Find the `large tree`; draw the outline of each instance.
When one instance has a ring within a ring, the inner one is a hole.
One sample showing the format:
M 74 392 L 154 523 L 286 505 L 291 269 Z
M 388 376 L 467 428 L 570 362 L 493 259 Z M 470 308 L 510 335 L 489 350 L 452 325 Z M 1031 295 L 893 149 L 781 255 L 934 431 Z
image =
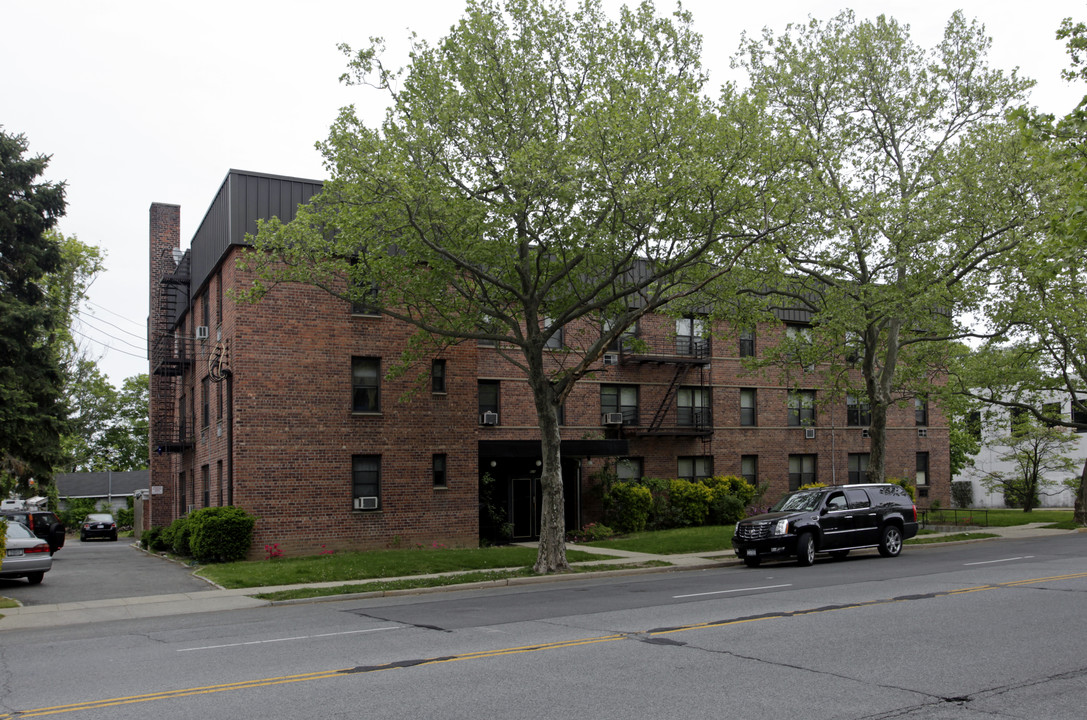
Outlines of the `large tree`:
M 558 408 L 607 347 L 646 313 L 674 308 L 712 283 L 727 280 L 737 257 L 770 233 L 774 211 L 767 185 L 776 156 L 758 105 L 728 86 L 715 101 L 704 95 L 706 77 L 700 66 L 701 43 L 685 10 L 661 18 L 648 2 L 608 19 L 597 0 L 585 0 L 573 11 L 561 0 L 469 0 L 464 18 L 436 46 L 416 40 L 407 70 L 393 73 L 380 61 L 380 43 L 358 53 L 350 51 L 349 83 L 381 88 L 390 106 L 380 127 L 368 127 L 351 108 L 344 108 L 321 147 L 332 178 L 291 224 L 265 223 L 255 239 L 258 295 L 276 281 L 311 283 L 418 327 L 415 357 L 463 340 L 491 341 L 525 375 L 533 393 L 542 447 L 543 503 L 537 573 L 566 569 Z M 568 335 L 563 349 L 548 349 L 564 327 L 596 330 Z
M 989 405 L 1027 414 L 1039 422 L 1087 433 L 1087 299 L 1083 269 L 1087 267 L 1087 97 L 1064 118 L 1030 112 L 1019 115 L 1038 166 L 1060 185 L 1059 201 L 1045 205 L 1047 223 L 1044 243 L 1022 248 L 1008 265 L 983 315 L 993 337 L 958 366 L 955 376 L 957 391 Z M 1087 63 L 1082 53 L 1087 46 L 1087 26 L 1067 19 L 1056 35 L 1066 41 L 1072 67 L 1063 73 L 1068 80 L 1087 80 Z M 1087 524 L 1087 462 L 1085 458 L 1075 499 L 1075 521 Z M 1054 408 L 1064 408 L 1067 400 L 1069 412 L 1056 412 Z
M 66 414 L 62 395 L 63 379 L 56 335 L 63 322 L 47 289 L 49 277 L 63 266 L 63 254 L 57 238 L 49 232 L 65 212 L 65 184 L 39 180 L 49 163 L 49 156 L 28 156 L 29 143 L 22 134 L 9 134 L 0 127 L 0 463 L 0 473 L 24 485 L 30 478 L 48 479 L 61 454 L 60 439 Z
M 795 338 L 786 352 L 801 355 L 803 366 L 823 368 L 836 380 L 850 364 L 860 369 L 853 392 L 871 409 L 869 478 L 884 480 L 887 412 L 896 403 L 923 401 L 939 378 L 948 340 L 971 333 L 956 321 L 977 308 L 987 292 L 987 282 L 1014 249 L 1031 237 L 1041 173 L 1031 164 L 1007 111 L 1022 102 L 1031 82 L 990 68 L 985 58 L 990 43 L 981 26 L 954 13 L 947 24 L 943 40 L 931 50 L 915 45 L 906 27 L 885 16 L 859 23 L 848 10 L 827 22 L 791 25 L 777 38 L 767 29 L 761 39 L 745 38 L 738 61 L 749 72 L 753 88 L 768 98 L 777 134 L 795 138 L 794 195 L 804 200 L 807 216 L 777 240 L 786 271 L 764 290 L 813 313 L 812 332 Z

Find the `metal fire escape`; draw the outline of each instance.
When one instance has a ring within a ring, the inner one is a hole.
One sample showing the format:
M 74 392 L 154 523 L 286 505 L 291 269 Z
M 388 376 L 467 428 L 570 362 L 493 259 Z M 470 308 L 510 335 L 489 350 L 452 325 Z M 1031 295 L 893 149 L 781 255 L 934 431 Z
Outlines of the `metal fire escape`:
M 155 319 L 150 331 L 150 346 L 152 374 L 163 381 L 162 389 L 167 403 L 159 405 L 151 421 L 152 446 L 163 452 L 180 452 L 193 444 L 194 419 L 176 400 L 180 395 L 186 370 L 192 369 L 194 358 L 194 340 L 178 332 L 178 322 L 187 310 L 189 302 L 190 274 L 189 253 L 177 258 L 176 268 L 160 277 L 159 306 L 152 315 Z

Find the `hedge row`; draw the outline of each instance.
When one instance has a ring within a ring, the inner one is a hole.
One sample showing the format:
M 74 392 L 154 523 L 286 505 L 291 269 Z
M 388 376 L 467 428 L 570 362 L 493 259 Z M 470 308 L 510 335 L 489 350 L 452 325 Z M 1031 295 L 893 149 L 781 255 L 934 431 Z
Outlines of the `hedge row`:
M 153 527 L 141 534 L 141 542 L 145 548 L 155 551 L 167 550 L 179 555 L 193 558 L 201 563 L 220 562 L 230 562 L 244 559 L 248 554 L 252 541 L 252 534 L 256 518 L 240 508 L 232 506 L 203 508 L 176 520 L 168 527 Z
M 647 478 L 627 481 L 613 480 L 606 483 L 604 495 L 605 523 L 619 533 L 713 524 L 732 524 L 747 515 L 747 508 L 755 503 L 762 493 L 743 478 L 732 476 L 716 476 L 695 482 L 679 479 L 668 480 Z

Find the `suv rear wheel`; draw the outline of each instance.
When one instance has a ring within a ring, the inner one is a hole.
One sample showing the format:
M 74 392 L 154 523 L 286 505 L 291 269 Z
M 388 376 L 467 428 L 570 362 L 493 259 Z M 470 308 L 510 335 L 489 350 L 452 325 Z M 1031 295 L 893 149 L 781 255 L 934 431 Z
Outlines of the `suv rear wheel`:
M 813 535 L 807 531 L 799 535 L 797 541 L 797 564 L 803 567 L 811 566 L 814 562 L 816 549 Z
M 902 546 L 902 532 L 896 525 L 887 525 L 883 530 L 879 547 L 879 553 L 884 557 L 895 557 L 901 552 Z

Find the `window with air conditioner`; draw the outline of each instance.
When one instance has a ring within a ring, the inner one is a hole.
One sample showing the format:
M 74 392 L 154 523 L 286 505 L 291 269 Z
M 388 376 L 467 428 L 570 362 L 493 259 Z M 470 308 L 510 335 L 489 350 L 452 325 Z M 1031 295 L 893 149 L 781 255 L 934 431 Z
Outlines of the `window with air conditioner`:
M 499 424 L 500 384 L 498 380 L 479 380 L 477 389 L 478 395 L 478 410 L 480 418 L 480 424 L 487 425 L 495 425 Z
M 380 505 L 380 477 L 381 455 L 352 455 L 352 493 L 355 500 L 355 509 L 378 509 Z M 372 503 L 373 507 L 369 507 Z
M 602 417 L 606 420 L 609 415 L 619 413 L 623 425 L 638 425 L 638 387 L 634 385 L 601 385 L 601 409 Z

